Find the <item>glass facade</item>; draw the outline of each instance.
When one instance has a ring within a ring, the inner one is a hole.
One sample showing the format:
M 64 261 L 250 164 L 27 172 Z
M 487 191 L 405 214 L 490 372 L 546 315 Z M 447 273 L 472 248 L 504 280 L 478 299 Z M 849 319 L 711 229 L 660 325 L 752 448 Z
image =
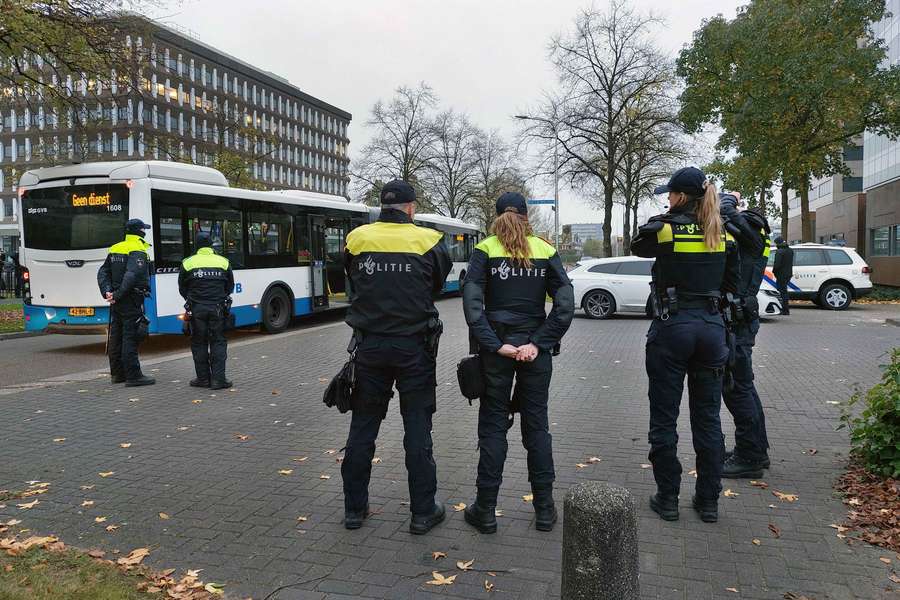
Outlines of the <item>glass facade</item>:
M 900 177 L 900 140 L 892 141 L 887 138 L 866 132 L 864 143 L 863 187 L 866 191 Z M 888 52 L 885 61 L 885 66 L 900 64 L 900 0 L 886 0 L 886 8 L 890 16 L 872 27 L 876 36 L 884 39 L 888 46 Z

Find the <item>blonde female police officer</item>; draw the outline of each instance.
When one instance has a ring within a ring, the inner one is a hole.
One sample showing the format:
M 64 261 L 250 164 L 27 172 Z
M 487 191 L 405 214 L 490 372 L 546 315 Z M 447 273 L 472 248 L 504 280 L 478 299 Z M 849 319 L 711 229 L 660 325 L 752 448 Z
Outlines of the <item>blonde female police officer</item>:
M 649 440 L 651 447 L 649 455 L 658 490 L 650 499 L 650 506 L 664 520 L 677 520 L 679 516 L 679 494 L 682 469 L 677 456 L 677 422 L 685 375 L 688 379 L 691 430 L 696 457 L 697 480 L 693 506 L 704 522 L 715 522 L 718 517 L 717 502 L 721 487 L 724 447 L 719 414 L 720 410 L 724 369 L 728 356 L 725 326 L 719 307 L 723 293 L 736 291 L 738 279 L 738 254 L 723 229 L 716 189 L 699 169 L 688 167 L 674 173 L 668 184 L 654 190 L 658 194 L 668 192 L 670 212 L 652 218 L 640 230 L 632 245 L 633 254 L 645 257 L 654 257 L 652 299 L 655 317 L 647 335 L 646 368 L 649 380 L 650 423 Z
M 477 245 L 470 261 L 463 290 L 465 318 L 481 355 L 486 390 L 480 401 L 478 428 L 480 454 L 477 478 L 477 500 L 465 510 L 465 520 L 483 533 L 496 533 L 495 509 L 507 450 L 507 432 L 511 424 L 511 414 L 519 409 L 523 443 L 527 451 L 527 462 L 538 531 L 550 531 L 558 517 L 551 492 L 555 477 L 548 420 L 548 393 L 552 372 L 551 354 L 558 353 L 559 342 L 570 326 L 574 313 L 573 289 L 557 252 L 550 244 L 534 236 L 528 222 L 526 200 L 520 193 L 505 193 L 496 203 L 497 216 L 492 229 L 493 235 Z M 549 316 L 544 312 L 547 294 L 554 299 Z

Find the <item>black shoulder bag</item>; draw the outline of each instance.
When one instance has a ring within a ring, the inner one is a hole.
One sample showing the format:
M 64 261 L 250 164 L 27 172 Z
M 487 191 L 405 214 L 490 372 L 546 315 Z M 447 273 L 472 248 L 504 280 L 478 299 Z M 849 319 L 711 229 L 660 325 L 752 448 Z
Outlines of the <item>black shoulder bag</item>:
M 328 408 L 336 406 L 342 415 L 352 408 L 351 403 L 356 386 L 355 358 L 357 354 L 358 338 L 355 332 L 348 348 L 350 355 L 349 359 L 343 366 L 336 376 L 331 380 L 324 393 L 323 402 Z
M 477 354 L 463 358 L 457 365 L 457 373 L 460 390 L 464 397 L 468 398 L 470 405 L 472 400 L 480 398 L 485 393 L 484 376 L 480 356 Z

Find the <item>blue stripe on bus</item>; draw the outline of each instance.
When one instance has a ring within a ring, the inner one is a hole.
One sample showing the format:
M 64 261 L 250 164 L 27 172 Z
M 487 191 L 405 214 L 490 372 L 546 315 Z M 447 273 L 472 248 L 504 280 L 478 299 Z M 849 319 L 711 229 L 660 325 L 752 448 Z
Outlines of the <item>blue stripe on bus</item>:
M 70 316 L 68 313 L 69 307 L 36 306 L 25 304 L 24 306 L 25 331 L 44 331 L 51 325 L 63 325 L 75 327 L 104 326 L 109 322 L 109 306 L 94 307 L 95 312 L 94 316 L 87 317 L 81 316 Z
M 454 281 L 446 281 L 444 287 L 444 292 L 456 292 L 460 290 L 460 283 L 458 279 Z
M 243 306 L 233 306 L 231 310 L 235 317 L 235 323 L 236 327 L 259 324 L 262 319 L 261 308 L 257 305 L 247 305 Z M 182 321 L 177 314 L 155 318 L 155 328 L 151 328 L 151 333 L 172 334 L 182 334 Z M 312 313 L 312 298 L 301 298 L 294 301 L 294 316 L 306 315 Z

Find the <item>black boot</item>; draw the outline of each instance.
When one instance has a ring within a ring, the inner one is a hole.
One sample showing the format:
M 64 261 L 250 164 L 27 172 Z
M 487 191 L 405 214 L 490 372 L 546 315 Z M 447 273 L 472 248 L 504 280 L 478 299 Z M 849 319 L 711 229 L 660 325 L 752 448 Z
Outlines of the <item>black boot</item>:
M 351 530 L 359 529 L 362 526 L 363 522 L 370 514 L 369 506 L 367 505 L 363 511 L 345 511 L 344 525 L 346 529 Z
M 699 515 L 702 521 L 708 523 L 715 523 L 718 519 L 718 513 L 717 500 L 705 500 L 700 498 L 696 495 L 694 495 L 692 501 L 692 505 L 694 509 Z
M 144 375 L 136 379 L 126 381 L 125 386 L 128 387 L 133 387 L 146 386 L 155 384 L 155 379 Z
M 440 504 L 435 504 L 431 512 L 424 515 L 413 515 L 410 522 L 410 533 L 417 535 L 423 535 L 429 532 L 435 526 L 443 521 L 445 517 L 445 507 Z
M 193 378 L 189 383 L 190 387 L 194 387 L 209 388 L 210 384 L 209 380 L 205 380 L 198 378 Z
M 111 383 L 116 384 L 126 383 L 126 379 L 124 376 L 120 375 L 111 375 L 111 380 L 110 378 Z
M 491 534 L 496 533 L 497 529 L 496 512 L 495 514 L 498 489 L 494 488 L 478 488 L 476 501 L 466 508 L 464 512 L 464 517 L 467 523 L 476 528 L 480 533 L 487 534 Z
M 210 390 L 217 390 L 222 389 L 231 388 L 234 382 L 227 380 L 221 380 L 219 381 L 212 381 L 210 385 Z
M 767 454 L 762 460 L 758 461 L 763 469 L 770 469 L 770 459 Z M 726 462 L 735 454 L 735 450 L 726 450 L 724 457 Z
M 552 491 L 552 485 L 546 486 L 532 486 L 533 496 L 533 505 L 535 512 L 535 526 L 538 531 L 552 531 L 554 525 L 558 519 L 558 515 L 553 498 Z
M 650 496 L 650 507 L 655 512 L 664 520 L 669 521 L 677 521 L 679 518 L 678 496 L 671 496 L 658 493 Z
M 764 462 L 751 461 L 747 460 L 736 454 L 733 454 L 725 461 L 722 473 L 722 478 L 737 479 L 741 478 L 756 479 L 763 477 Z

